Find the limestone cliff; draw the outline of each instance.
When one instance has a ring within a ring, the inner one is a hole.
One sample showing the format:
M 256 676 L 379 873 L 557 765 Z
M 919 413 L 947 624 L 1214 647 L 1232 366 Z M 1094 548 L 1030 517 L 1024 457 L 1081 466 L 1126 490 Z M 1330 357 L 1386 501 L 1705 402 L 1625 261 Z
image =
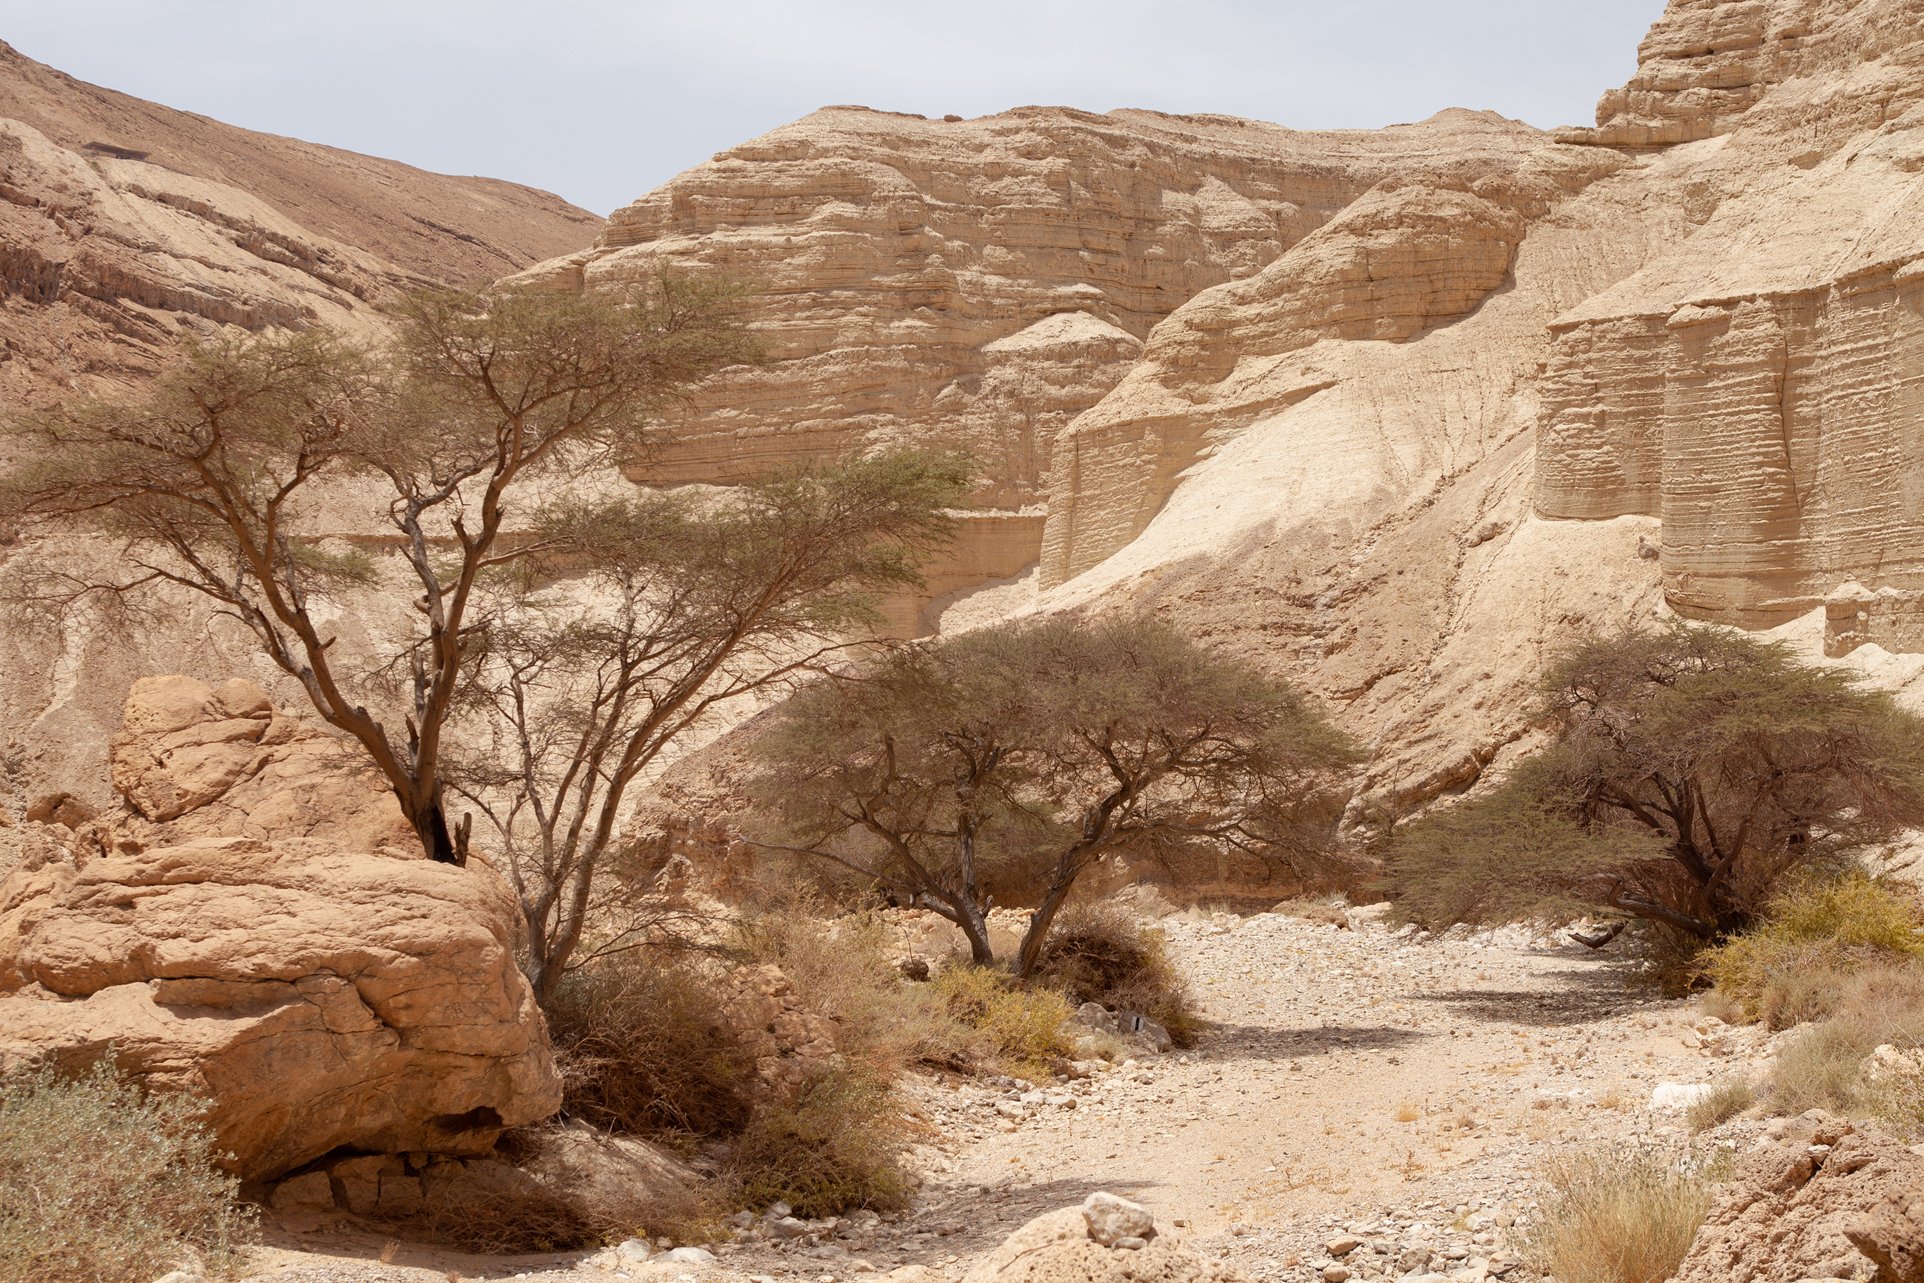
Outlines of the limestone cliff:
M 1529 727 L 1525 709 L 1544 656 L 1581 629 L 1615 625 L 1660 607 L 1748 625 L 1773 624 L 1830 600 L 1833 652 L 1867 639 L 1924 645 L 1924 347 L 1919 346 L 1924 274 L 1924 14 L 1906 0 L 1675 0 L 1644 42 L 1636 76 L 1601 100 L 1596 127 L 1547 132 L 1469 112 L 1368 134 L 1310 134 L 1215 119 L 1025 110 L 968 122 L 829 110 L 716 158 L 619 213 L 595 249 L 537 269 L 536 278 L 575 289 L 664 265 L 734 277 L 764 290 L 775 364 L 714 390 L 635 477 L 651 481 L 727 480 L 763 462 L 908 440 L 968 445 L 985 461 L 981 509 L 1042 514 L 1036 568 L 950 610 L 948 627 L 1031 609 L 1155 609 L 1310 686 L 1374 746 L 1374 795 L 1409 805 L 1472 781 Z M 1034 328 L 1046 322 L 1092 346 L 1078 360 Z

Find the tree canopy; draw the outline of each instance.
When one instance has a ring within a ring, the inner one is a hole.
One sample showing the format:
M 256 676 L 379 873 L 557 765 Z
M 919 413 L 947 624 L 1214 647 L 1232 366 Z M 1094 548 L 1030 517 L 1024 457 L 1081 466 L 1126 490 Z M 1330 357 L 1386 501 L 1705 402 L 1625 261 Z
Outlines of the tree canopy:
M 1330 799 L 1352 749 L 1296 691 L 1246 665 L 1210 654 L 1167 625 L 1144 619 L 1056 618 L 983 630 L 897 651 L 873 665 L 805 688 L 756 746 L 761 769 L 755 788 L 767 845 L 831 861 L 936 911 L 961 928 L 978 963 L 994 959 L 985 924 L 994 882 L 1019 872 L 1039 893 L 1015 963 L 1019 975 L 1032 971 L 1051 924 L 1083 873 L 1100 860 L 1130 852 L 1175 857 L 1230 846 L 1306 870 L 1330 850 L 1336 813 Z
M 134 402 L 89 400 L 22 417 L 8 426 L 26 460 L 5 479 L 5 498 L 26 521 L 108 533 L 124 544 L 123 573 L 96 577 L 49 570 L 31 592 L 54 606 L 170 585 L 206 598 L 253 633 L 267 657 L 300 683 L 318 714 L 357 742 L 380 771 L 433 859 L 461 862 L 466 834 L 449 823 L 444 804 L 446 732 L 470 647 L 484 625 L 475 612 L 484 576 L 531 554 L 539 544 L 502 537 L 529 481 L 641 450 L 648 417 L 715 369 L 752 357 L 753 345 L 722 292 L 665 280 L 626 292 L 567 294 L 512 291 L 419 294 L 400 304 L 389 340 L 369 346 L 321 330 L 220 338 L 191 348 L 182 363 Z M 336 649 L 329 605 L 348 587 L 392 591 L 410 604 L 406 634 L 362 669 Z M 322 516 L 341 479 L 374 486 L 383 522 L 405 567 L 395 586 L 371 557 L 327 538 Z
M 460 723 L 467 751 L 450 765 L 451 780 L 495 829 L 530 930 L 528 970 L 544 1002 L 592 924 L 598 924 L 593 956 L 629 946 L 638 922 L 596 877 L 617 838 L 628 790 L 669 745 L 719 705 L 776 688 L 870 642 L 880 627 L 879 593 L 920 587 L 922 559 L 953 536 L 949 510 L 966 492 L 968 472 L 954 457 L 898 452 L 828 467 L 776 474 L 719 498 L 677 493 L 554 502 L 533 522 L 534 547 L 497 585 L 492 624 L 469 653 Z
M 1748 926 L 1781 878 L 1793 870 L 1831 864 L 1924 820 L 1924 722 L 1843 670 L 1802 666 L 1783 645 L 1721 629 L 1677 623 L 1659 632 L 1636 632 L 1582 641 L 1547 673 L 1541 712 L 1552 741 L 1491 791 L 1419 820 L 1391 836 L 1388 865 L 1391 886 L 1417 916 L 1433 922 L 1495 920 L 1536 912 L 1605 914 L 1650 920 L 1706 942 Z

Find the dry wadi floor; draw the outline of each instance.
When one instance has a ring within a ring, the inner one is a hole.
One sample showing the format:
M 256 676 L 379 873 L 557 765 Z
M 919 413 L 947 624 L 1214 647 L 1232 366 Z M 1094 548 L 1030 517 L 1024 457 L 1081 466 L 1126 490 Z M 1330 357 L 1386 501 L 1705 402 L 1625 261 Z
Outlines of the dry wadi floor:
M 1727 1029 L 1684 1003 L 1662 1001 L 1634 987 L 1615 956 L 1514 932 L 1420 941 L 1359 920 L 1356 930 L 1270 913 L 1169 918 L 1163 925 L 1215 1028 L 1198 1049 L 1131 1063 L 1088 1080 L 1048 1086 L 1049 1103 L 1028 1084 L 922 1083 L 915 1098 L 940 1139 L 917 1152 L 927 1181 L 915 1212 L 874 1225 L 856 1218 L 822 1234 L 778 1244 L 762 1239 L 719 1246 L 715 1264 L 613 1264 L 608 1253 L 487 1260 L 402 1246 L 383 1267 L 377 1238 L 271 1248 L 254 1277 L 286 1283 L 381 1283 L 452 1278 L 557 1280 L 802 1278 L 817 1283 L 921 1266 L 930 1280 L 957 1278 L 1024 1221 L 1104 1188 L 1148 1204 L 1161 1227 L 1265 1280 L 1322 1279 L 1333 1238 L 1363 1240 L 1342 1262 L 1359 1278 L 1426 1270 L 1463 1277 L 1529 1278 L 1510 1253 L 1508 1226 L 1528 1206 L 1539 1165 L 1559 1148 L 1684 1130 L 1680 1115 L 1650 1108 L 1658 1084 L 1706 1082 L 1750 1069 L 1761 1050 L 1755 1031 Z

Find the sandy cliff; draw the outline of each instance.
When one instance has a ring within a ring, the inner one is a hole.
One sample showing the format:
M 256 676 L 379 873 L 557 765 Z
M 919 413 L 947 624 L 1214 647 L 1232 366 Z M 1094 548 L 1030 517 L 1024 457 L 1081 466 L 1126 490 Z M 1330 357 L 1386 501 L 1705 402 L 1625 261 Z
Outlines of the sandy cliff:
M 735 279 L 752 288 L 771 363 L 719 380 L 669 425 L 659 450 L 627 468 L 643 484 L 730 483 L 769 465 L 909 442 L 970 450 L 982 473 L 962 542 L 900 624 L 957 627 L 1033 609 L 1153 609 L 1306 685 L 1372 746 L 1372 792 L 1410 805 L 1473 781 L 1528 731 L 1526 711 L 1543 657 L 1580 629 L 1611 626 L 1661 607 L 1752 626 L 1827 611 L 1830 651 L 1924 641 L 1924 14 L 1905 0 L 1675 0 L 1643 44 L 1637 75 L 1601 100 L 1597 126 L 1546 131 L 1463 110 L 1380 131 L 1309 133 L 1226 118 L 1028 108 L 968 121 L 830 108 L 717 156 L 615 214 L 594 244 L 526 269 L 516 279 L 558 289 L 590 288 L 664 270 Z M 420 270 L 406 254 L 413 207 L 364 223 L 276 198 L 274 161 L 261 160 L 253 226 L 297 219 L 306 256 L 245 277 L 256 291 L 163 312 L 182 325 L 357 314 L 356 290 Z M 154 177 L 151 138 L 6 107 L 23 117 L 0 142 L 130 219 L 181 218 L 191 202 L 132 195 L 253 173 L 203 159 Z M 68 638 L 65 658 L 36 668 L 37 688 L 74 690 L 100 657 L 87 638 Z M 167 259 L 193 287 L 242 279 L 208 266 L 250 251 L 228 231 L 225 249 Z M 10 269 L 3 323 L 36 308 L 37 335 L 53 332 L 32 271 Z M 118 324 L 138 329 L 157 308 L 130 288 L 117 294 Z M 527 257 L 535 249 L 482 220 L 477 241 Z M 86 150 L 90 140 L 152 152 L 146 162 Z M 72 298 L 74 324 L 103 324 L 84 293 Z

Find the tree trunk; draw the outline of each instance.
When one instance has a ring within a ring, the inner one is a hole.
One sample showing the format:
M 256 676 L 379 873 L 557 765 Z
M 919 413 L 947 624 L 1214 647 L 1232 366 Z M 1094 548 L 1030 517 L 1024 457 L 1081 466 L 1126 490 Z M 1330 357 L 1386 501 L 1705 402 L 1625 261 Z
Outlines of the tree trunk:
M 1065 903 L 1074 883 L 1072 878 L 1057 884 L 1052 884 L 1033 913 L 1019 949 L 1015 974 L 1018 979 L 1025 980 L 1032 975 L 1039 961 L 1043 945 L 1056 917 Z
M 957 924 L 962 931 L 970 947 L 972 963 L 977 966 L 991 966 L 995 961 L 985 918 L 972 903 L 959 909 Z
M 428 800 L 411 805 L 407 797 L 399 797 L 404 811 L 429 857 L 434 861 L 461 866 L 466 862 L 465 843 L 458 842 L 448 823 L 440 792 L 440 786 L 435 784 Z

